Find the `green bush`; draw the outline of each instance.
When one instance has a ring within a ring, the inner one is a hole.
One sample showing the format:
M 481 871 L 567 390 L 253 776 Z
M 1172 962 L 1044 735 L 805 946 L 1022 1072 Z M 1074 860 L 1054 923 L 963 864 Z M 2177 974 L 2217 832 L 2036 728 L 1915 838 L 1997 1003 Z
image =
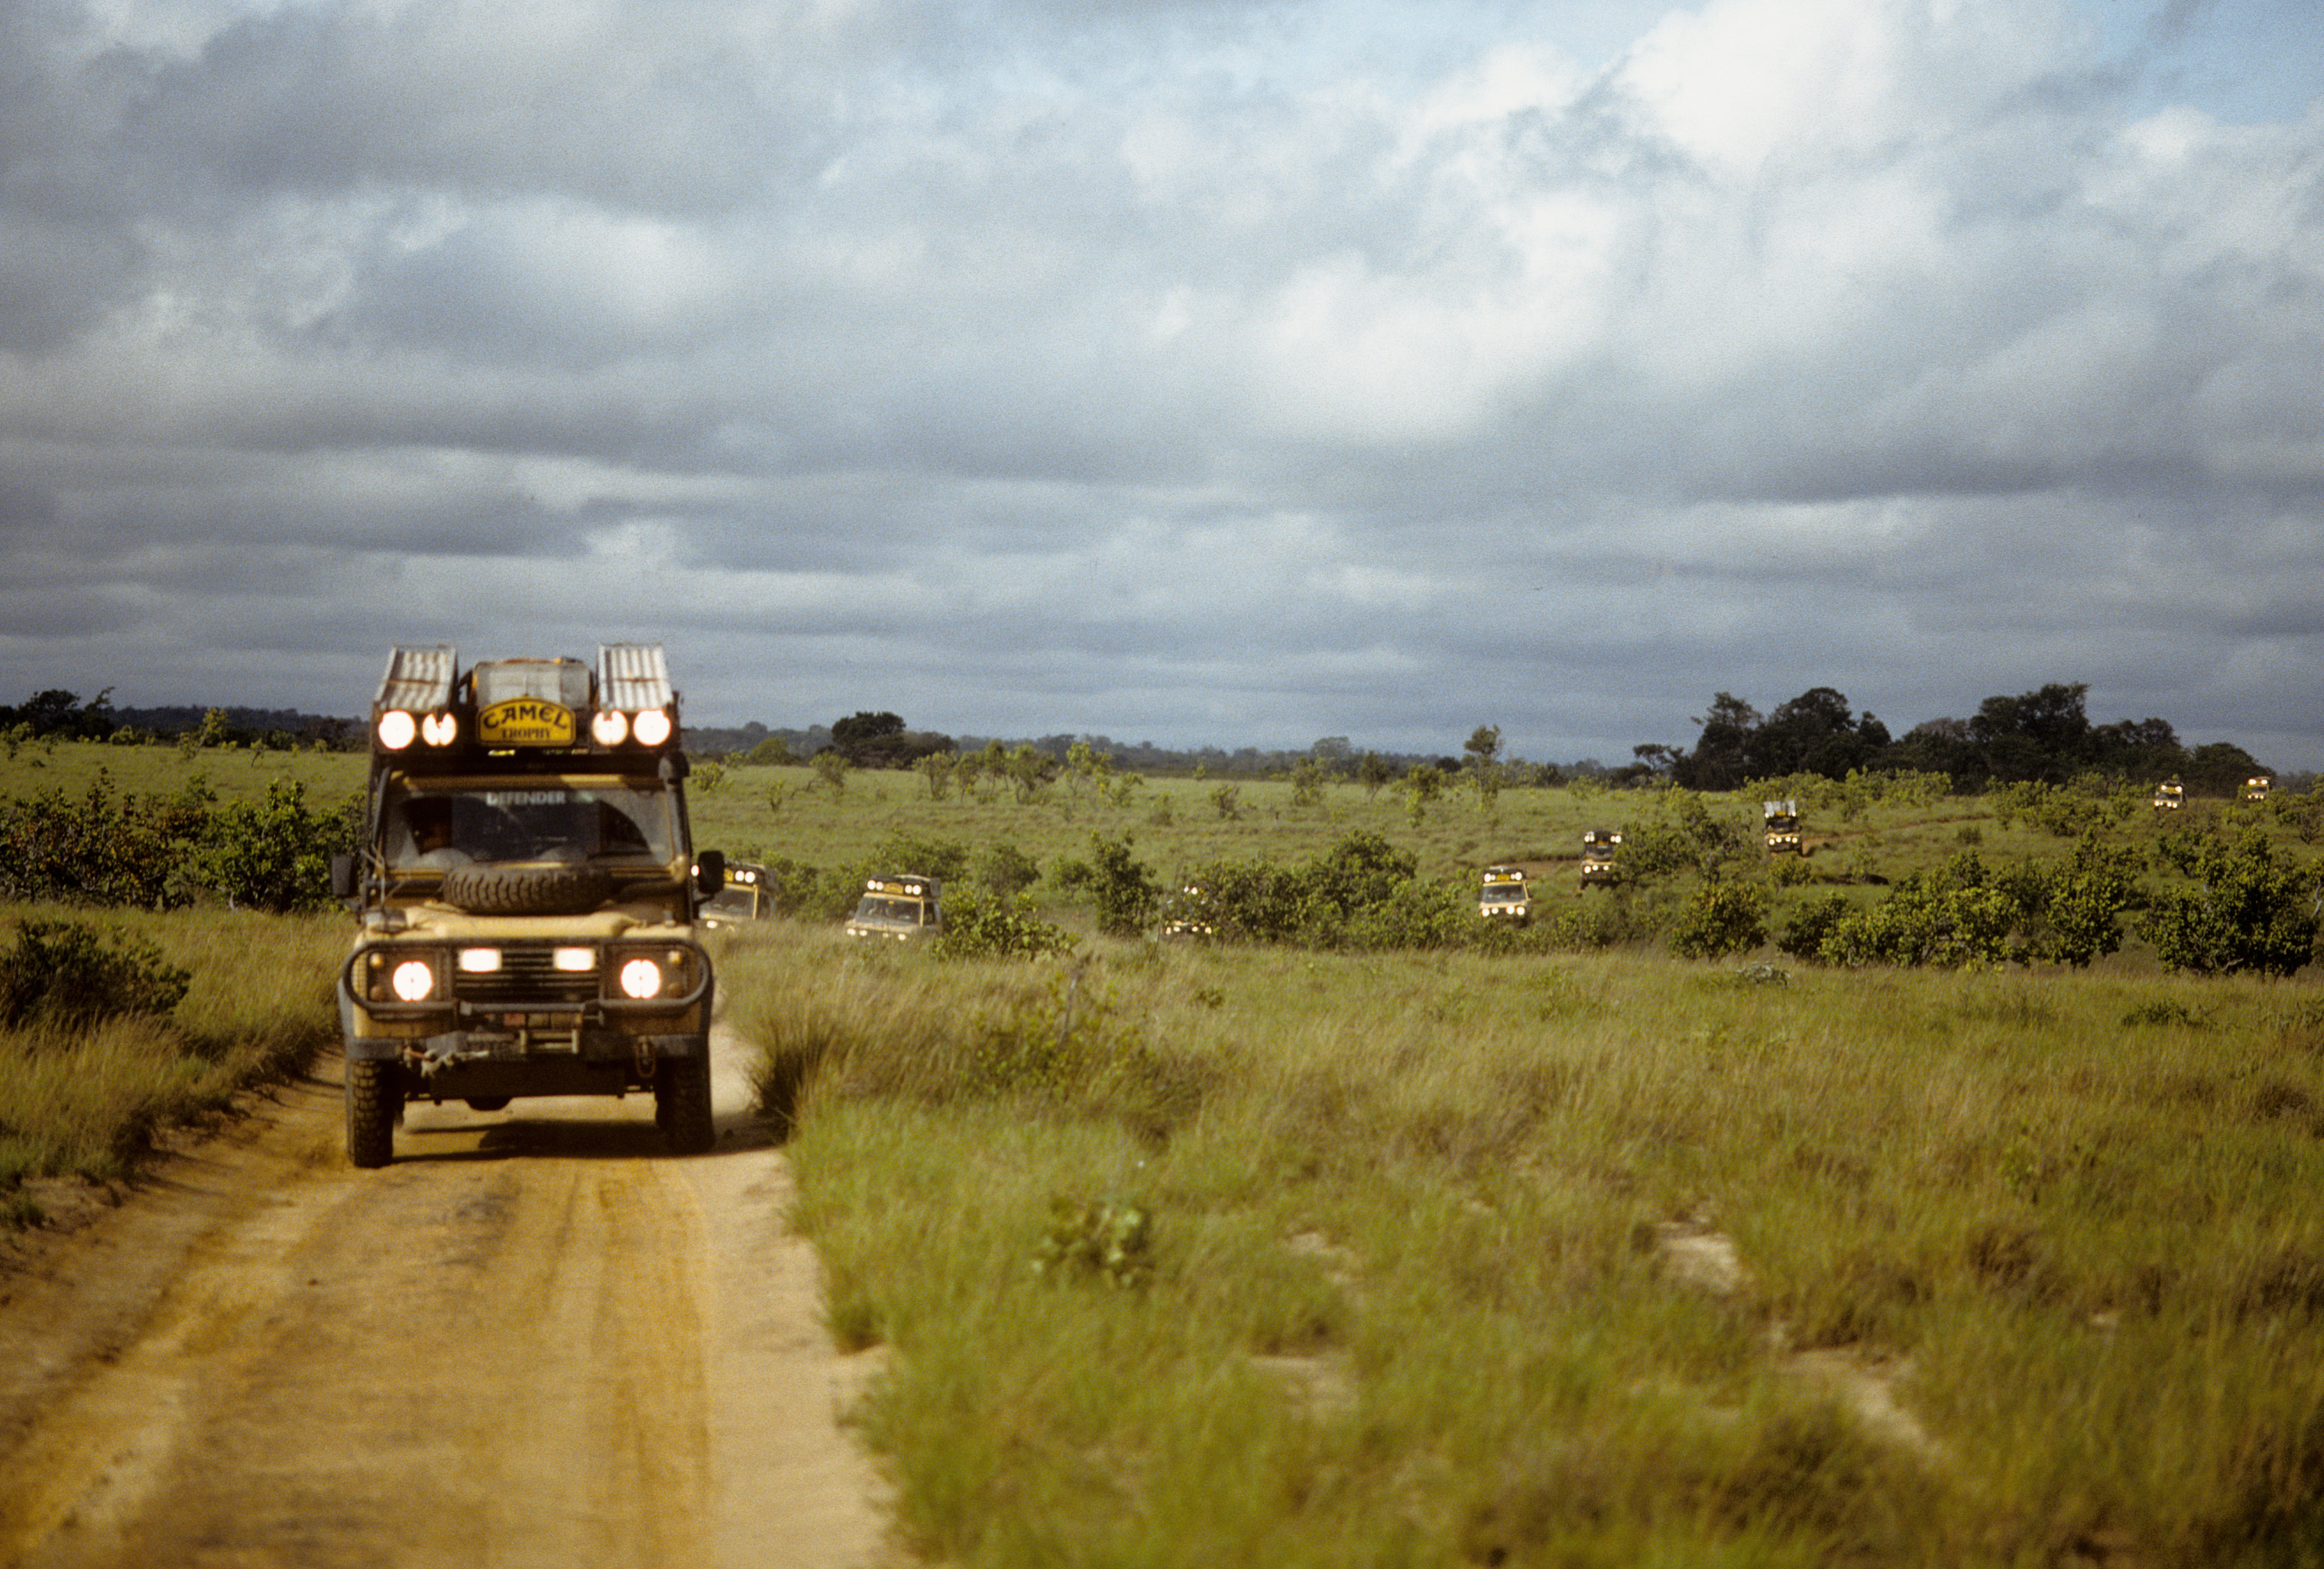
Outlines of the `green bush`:
M 1933 871 L 1907 877 L 1877 908 L 1843 916 L 1826 935 L 1818 954 L 1827 963 L 1855 964 L 1868 963 L 1948 967 L 1999 964 L 2010 956 L 2010 937 L 2024 916 L 2021 903 L 2007 890 L 1995 885 L 1976 853 L 1968 851 Z
M 211 812 L 196 860 L 199 881 L 226 899 L 229 906 L 281 914 L 321 909 L 332 902 L 329 864 L 333 854 L 354 852 L 360 838 L 355 801 L 332 813 L 309 810 L 300 782 L 272 782 L 263 803 L 232 802 Z
M 1091 890 L 1095 900 L 1099 928 L 1104 935 L 1127 937 L 1139 935 L 1152 920 L 1158 904 L 1161 887 L 1146 866 L 1135 860 L 1131 853 L 1132 837 L 1126 834 L 1117 841 L 1092 833 L 1093 854 Z
M 2313 960 L 2319 928 L 2317 866 L 2287 863 L 2258 830 L 2247 831 L 2232 850 L 2212 836 L 2180 836 L 2164 842 L 2164 854 L 2200 884 L 2194 890 L 2174 889 L 2157 897 L 2140 926 L 2165 966 L 2205 975 L 2252 973 L 2282 977 L 2291 974 Z
M 1720 881 L 1702 884 L 1681 912 L 1671 932 L 1670 945 L 1674 953 L 1687 958 L 1716 958 L 1757 947 L 1766 940 L 1766 896 L 1756 884 Z
M 964 960 L 1032 958 L 1071 950 L 1076 944 L 1071 933 L 1039 918 L 1032 900 L 1026 894 L 1004 895 L 967 888 L 945 896 L 945 926 L 932 946 L 938 957 Z
M 189 971 L 169 964 L 153 944 L 111 928 L 101 930 L 84 922 L 25 920 L 17 928 L 13 946 L 0 955 L 0 1024 L 11 1028 L 30 1023 L 46 1023 L 80 1029 L 107 1017 L 169 1015 L 184 997 L 192 980 Z
M 1775 941 L 1779 951 L 1796 958 L 1812 961 L 1820 958 L 1825 943 L 1849 914 L 1851 905 L 1845 895 L 1831 893 L 1812 900 L 1796 909 Z
M 2107 849 L 2092 831 L 2084 834 L 2070 861 L 2043 872 L 2029 866 L 2024 869 L 2030 896 L 2024 899 L 2029 931 L 2025 956 L 2080 968 L 2118 950 L 2122 942 L 2121 915 L 2143 896 L 2135 877 L 2145 863 L 2137 849 Z
M 1010 897 L 1028 891 L 1041 877 L 1041 863 L 1011 843 L 1005 842 L 987 847 L 973 859 L 970 874 L 972 880 L 1001 897 Z
M 211 794 L 198 779 L 176 797 L 116 795 L 108 774 L 101 769 L 84 798 L 76 802 L 57 789 L 31 798 L 0 801 L 0 899 L 22 901 L 62 901 L 165 909 L 190 904 L 197 889 L 188 865 L 208 825 Z

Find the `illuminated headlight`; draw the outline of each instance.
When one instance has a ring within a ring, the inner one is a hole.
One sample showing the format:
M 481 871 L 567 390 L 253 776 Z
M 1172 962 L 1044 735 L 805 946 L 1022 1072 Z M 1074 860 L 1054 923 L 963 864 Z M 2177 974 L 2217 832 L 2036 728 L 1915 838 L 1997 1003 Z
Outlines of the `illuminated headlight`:
M 623 994 L 634 1000 L 648 1000 L 659 995 L 664 984 L 661 966 L 650 958 L 636 957 L 623 963 L 619 972 L 619 984 Z
M 598 710 L 591 719 L 591 733 L 593 740 L 599 745 L 609 747 L 619 745 L 628 738 L 630 727 L 627 716 L 618 710 Z
M 458 726 L 456 716 L 449 713 L 431 714 L 420 722 L 420 729 L 422 738 L 432 747 L 447 747 L 457 739 Z
M 458 968 L 463 974 L 485 974 L 497 973 L 502 967 L 503 959 L 501 950 L 494 948 L 471 948 L 460 950 L 457 958 Z
M 596 961 L 595 950 L 586 947 L 560 947 L 553 951 L 552 964 L 557 971 L 567 973 L 586 973 L 595 968 Z
M 390 751 L 401 751 L 410 747 L 418 734 L 418 725 L 411 714 L 400 710 L 391 710 L 382 715 L 377 723 L 377 736 L 383 747 Z
M 391 985 L 396 996 L 405 1002 L 419 1002 L 428 999 L 435 987 L 435 976 L 433 967 L 422 960 L 408 959 L 395 965 L 391 974 Z
M 637 714 L 632 727 L 638 742 L 648 746 L 658 746 L 668 741 L 672 732 L 671 722 L 667 713 L 661 710 L 646 710 Z

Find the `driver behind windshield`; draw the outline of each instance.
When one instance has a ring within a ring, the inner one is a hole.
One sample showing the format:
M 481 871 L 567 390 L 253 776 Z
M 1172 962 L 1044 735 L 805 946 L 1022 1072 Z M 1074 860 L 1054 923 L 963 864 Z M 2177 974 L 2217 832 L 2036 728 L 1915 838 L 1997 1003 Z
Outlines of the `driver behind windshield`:
M 388 849 L 392 862 L 414 870 L 443 870 L 476 862 L 578 861 L 606 854 L 658 854 L 640 823 L 617 805 L 583 792 L 555 789 L 415 793 L 400 803 L 392 821 L 400 830 Z

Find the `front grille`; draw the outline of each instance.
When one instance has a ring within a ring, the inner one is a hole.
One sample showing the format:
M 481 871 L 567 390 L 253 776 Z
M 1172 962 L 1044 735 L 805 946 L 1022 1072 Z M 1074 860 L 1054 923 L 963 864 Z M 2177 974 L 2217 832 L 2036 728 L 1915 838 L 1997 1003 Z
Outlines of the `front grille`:
M 459 1001 L 499 1004 L 580 1003 L 594 1001 L 599 996 L 600 982 L 596 967 L 578 973 L 555 969 L 552 955 L 559 945 L 545 945 L 501 946 L 501 968 L 491 973 L 473 974 L 455 968 L 454 993 Z

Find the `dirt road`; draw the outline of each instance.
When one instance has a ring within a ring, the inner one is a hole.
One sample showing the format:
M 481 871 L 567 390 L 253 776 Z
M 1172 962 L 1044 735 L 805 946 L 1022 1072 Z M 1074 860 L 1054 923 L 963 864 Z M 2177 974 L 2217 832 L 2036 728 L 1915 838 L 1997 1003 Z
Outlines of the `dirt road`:
M 0 1565 L 722 1565 L 843 1569 L 888 1563 L 876 1476 L 834 1419 L 871 1369 L 828 1349 L 813 1253 L 786 1228 L 790 1178 L 782 1153 L 749 1117 L 738 1041 L 717 1037 L 718 1150 L 689 1160 L 662 1155 L 648 1098 L 519 1102 L 502 1113 L 412 1106 L 389 1169 L 358 1173 L 344 1160 L 336 1058 L 259 1116 L 170 1161 L 148 1190 L 0 1275 Z

